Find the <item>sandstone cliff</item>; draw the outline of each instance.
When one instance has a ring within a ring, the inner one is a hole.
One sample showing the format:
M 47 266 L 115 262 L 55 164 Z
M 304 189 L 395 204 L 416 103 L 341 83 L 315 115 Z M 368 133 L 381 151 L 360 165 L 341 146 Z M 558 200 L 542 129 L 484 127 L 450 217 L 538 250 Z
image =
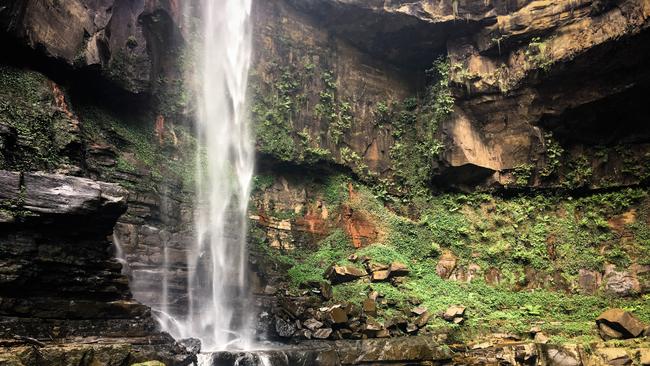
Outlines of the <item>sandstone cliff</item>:
M 544 331 L 562 337 L 591 335 L 591 319 L 609 305 L 636 307 L 648 321 L 646 298 L 650 288 L 648 184 L 650 147 L 644 105 L 649 83 L 648 1 L 642 0 L 421 0 L 417 1 L 323 0 L 256 0 L 253 14 L 255 57 L 251 78 L 251 107 L 259 159 L 251 215 L 252 286 L 272 315 L 262 320 L 272 337 L 305 338 L 314 332 L 293 322 L 316 318 L 326 330 L 329 319 L 319 308 L 347 301 L 361 307 L 376 291 L 374 316 L 349 309 L 349 322 L 333 326 L 324 338 L 376 337 L 436 333 L 451 326 L 435 313 L 462 301 L 476 312 L 467 326 L 528 333 L 524 327 L 544 309 Z M 129 191 L 124 215 L 113 212 L 105 227 L 92 226 L 83 251 L 66 258 L 81 263 L 100 258 L 105 270 L 95 283 L 64 285 L 102 292 L 101 300 L 87 306 L 94 319 L 112 316 L 111 302 L 131 299 L 117 265 L 105 255 L 115 219 L 115 237 L 124 250 L 131 293 L 146 305 L 160 306 L 161 278 L 172 278 L 173 306 L 185 304 L 185 250 L 192 242 L 192 201 L 195 140 L 191 130 L 192 101 L 182 77 L 193 39 L 191 13 L 179 1 L 48 1 L 13 0 L 0 6 L 1 39 L 7 50 L 0 59 L 0 166 L 8 176 L 41 177 L 44 171 L 117 183 Z M 0 241 L 0 253 L 14 266 L 31 261 L 35 237 L 51 236 L 51 226 L 27 227 L 31 211 L 2 196 L 0 219 L 13 233 Z M 362 271 L 359 279 L 327 288 L 338 280 L 323 276 L 332 263 Z M 431 316 L 420 327 L 411 309 L 426 305 Z M 24 308 L 6 292 L 8 320 Z M 138 327 L 138 337 L 156 333 L 149 318 Z M 392 263 L 403 263 L 410 275 L 389 275 Z M 0 182 L 0 192 L 15 190 L 15 181 Z M 32 251 L 14 253 L 20 237 Z M 52 266 L 52 272 L 63 263 L 55 250 Z M 71 311 L 62 305 L 53 309 L 67 318 Z M 44 307 L 36 301 L 26 307 L 30 313 Z M 28 273 L 38 277 L 40 267 L 30 264 Z M 92 324 L 88 335 L 97 331 L 104 320 Z M 46 280 L 70 280 L 58 274 Z M 103 213 L 92 211 L 96 224 Z M 552 322 L 566 323 L 566 331 Z

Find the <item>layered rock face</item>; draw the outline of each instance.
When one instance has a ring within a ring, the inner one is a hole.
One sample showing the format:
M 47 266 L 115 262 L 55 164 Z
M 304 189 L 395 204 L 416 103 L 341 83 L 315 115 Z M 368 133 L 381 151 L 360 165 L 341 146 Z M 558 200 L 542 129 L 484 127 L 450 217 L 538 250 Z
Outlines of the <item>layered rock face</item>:
M 96 347 L 97 357 L 108 359 L 112 362 L 142 359 L 158 353 L 172 362 L 180 364 L 190 362 L 189 356 L 167 335 L 159 332 L 148 308 L 132 299 L 126 276 L 121 274 L 121 264 L 114 260 L 111 243 L 107 240 L 117 219 L 126 209 L 127 191 L 115 184 L 99 182 L 88 179 L 54 174 L 0 171 L 2 212 L 0 243 L 2 250 L 2 273 L 0 285 L 1 338 L 4 346 L 29 342 L 44 347 L 38 340 L 62 342 L 94 342 L 122 344 L 120 349 Z M 17 352 L 16 361 L 33 364 L 35 356 L 26 349 L 22 356 Z M 45 351 L 44 362 L 54 365 L 62 361 Z M 77 350 L 82 355 L 87 352 L 89 359 L 95 357 L 91 346 L 88 350 Z

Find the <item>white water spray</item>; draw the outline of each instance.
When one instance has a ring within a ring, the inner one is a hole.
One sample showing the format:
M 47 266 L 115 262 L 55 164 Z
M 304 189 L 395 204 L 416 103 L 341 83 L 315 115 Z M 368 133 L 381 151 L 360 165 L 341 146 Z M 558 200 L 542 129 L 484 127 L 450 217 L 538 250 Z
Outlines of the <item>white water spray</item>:
M 232 348 L 249 348 L 252 337 L 248 320 L 248 300 L 246 285 L 246 231 L 247 209 L 254 164 L 254 148 L 249 128 L 246 100 L 248 76 L 251 59 L 251 26 L 250 22 L 251 0 L 201 0 L 202 38 L 195 69 L 197 104 L 197 138 L 204 151 L 198 153 L 196 229 L 197 239 L 195 246 L 188 251 L 188 304 L 186 314 L 170 314 L 176 321 L 175 326 L 165 329 L 177 338 L 193 337 L 202 340 L 202 351 L 217 351 Z M 164 327 L 168 322 L 160 322 Z

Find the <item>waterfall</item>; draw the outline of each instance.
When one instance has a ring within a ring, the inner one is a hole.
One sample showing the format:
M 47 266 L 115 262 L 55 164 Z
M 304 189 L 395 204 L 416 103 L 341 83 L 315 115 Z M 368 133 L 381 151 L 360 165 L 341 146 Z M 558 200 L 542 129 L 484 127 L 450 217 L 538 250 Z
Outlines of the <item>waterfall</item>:
M 197 136 L 200 148 L 197 167 L 196 226 L 197 239 L 194 247 L 188 249 L 187 308 L 185 314 L 170 314 L 177 322 L 177 326 L 165 329 L 177 338 L 193 337 L 202 340 L 202 351 L 216 351 L 228 348 L 247 349 L 252 339 L 247 309 L 249 302 L 246 280 L 246 235 L 247 209 L 254 164 L 254 148 L 249 127 L 246 100 L 248 76 L 251 59 L 251 26 L 250 22 L 251 0 L 201 0 L 201 41 L 193 71 L 197 106 Z M 161 323 L 164 327 L 169 321 Z

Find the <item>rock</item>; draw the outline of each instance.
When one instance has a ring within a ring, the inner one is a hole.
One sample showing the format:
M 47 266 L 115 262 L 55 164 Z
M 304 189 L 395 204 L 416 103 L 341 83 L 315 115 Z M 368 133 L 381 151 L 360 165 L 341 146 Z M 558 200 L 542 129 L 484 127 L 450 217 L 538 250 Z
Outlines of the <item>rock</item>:
M 312 331 L 314 331 L 322 327 L 325 324 L 315 319 L 311 318 L 304 321 L 303 324 L 305 327 Z
M 386 338 L 390 337 L 390 331 L 387 329 L 381 329 L 375 333 L 375 337 L 378 338 Z
M 277 289 L 276 287 L 270 285 L 266 285 L 263 292 L 266 295 L 272 295 L 276 294 L 278 290 Z
M 539 344 L 545 344 L 549 342 L 549 338 L 543 333 L 542 332 L 538 332 L 539 333 L 536 333 L 533 342 Z
M 377 308 L 376 303 L 373 299 L 367 298 L 369 299 L 364 300 L 362 306 L 363 313 L 368 315 L 375 316 L 377 312 Z
M 329 338 L 333 331 L 331 328 L 322 328 L 315 330 L 313 333 L 313 337 L 317 339 L 325 339 Z
M 622 338 L 632 338 L 640 336 L 646 327 L 632 314 L 622 309 L 614 308 L 615 309 L 610 309 L 602 313 L 596 320 L 597 325 L 603 324 L 622 335 Z M 609 334 L 605 334 L 605 336 L 610 336 Z
M 379 298 L 379 293 L 376 291 L 372 291 L 368 296 L 368 298 L 374 301 L 377 301 L 378 296 Z
M 650 365 L 650 348 L 641 348 L 639 351 L 639 360 L 641 365 L 645 366 Z
M 413 314 L 418 316 L 423 314 L 427 312 L 428 310 L 427 308 L 422 306 L 418 306 L 418 307 L 412 309 L 411 312 Z
M 454 321 L 454 319 L 459 318 L 463 318 L 466 310 L 467 309 L 463 306 L 451 306 L 445 311 L 442 318 L 448 321 Z
M 553 346 L 544 345 L 543 351 L 543 355 L 546 360 L 545 364 L 555 366 L 578 366 L 582 365 L 579 354 L 576 349 L 570 349 L 566 347 L 561 348 Z
M 348 321 L 348 317 L 347 313 L 345 309 L 339 306 L 340 307 L 334 307 L 330 309 L 327 313 L 327 319 L 330 323 L 335 324 L 342 324 L 347 322 Z
M 413 333 L 417 331 L 418 331 L 419 328 L 414 324 L 413 323 L 409 323 L 406 328 L 407 333 Z
M 378 282 L 385 281 L 389 278 L 390 274 L 390 270 L 379 270 L 372 272 L 371 278 L 373 282 Z
M 375 335 L 375 332 L 382 330 L 384 328 L 383 324 L 382 324 L 377 321 L 372 319 L 368 319 L 366 322 L 364 330 L 365 330 L 367 334 Z
M 632 364 L 632 360 L 627 353 L 625 349 L 621 348 L 616 348 L 609 347 L 605 348 L 600 348 L 595 351 L 605 361 L 607 365 L 616 366 L 626 366 Z
M 415 321 L 415 325 L 419 328 L 421 328 L 425 326 L 427 324 L 431 317 L 431 314 L 427 311 L 418 316 L 418 317 Z
M 445 251 L 441 256 L 436 266 L 436 272 L 441 278 L 445 279 L 449 279 L 455 268 L 456 268 L 457 258 L 454 254 L 449 251 Z
M 391 276 L 404 276 L 409 275 L 410 271 L 406 265 L 402 263 L 398 262 L 392 262 L 389 269 Z
M 603 280 L 605 292 L 611 295 L 623 297 L 632 295 L 632 294 L 636 293 L 636 282 L 634 277 L 629 273 L 625 271 L 611 271 L 604 276 Z
M 578 276 L 578 285 L 583 293 L 590 294 L 596 293 L 600 286 L 602 279 L 602 275 L 598 272 L 584 269 L 580 269 Z
M 201 349 L 201 342 L 199 339 L 193 338 L 184 338 L 186 339 L 181 339 L 178 341 L 179 345 L 180 345 L 185 348 L 188 352 L 192 354 L 196 354 L 200 353 Z
M 147 361 L 145 362 L 132 364 L 131 366 L 165 366 L 165 364 L 159 361 Z
M 321 282 L 320 285 L 321 297 L 322 295 L 323 299 L 328 300 L 332 299 L 333 295 L 333 291 L 332 287 L 329 283 L 325 282 Z
M 371 262 L 370 264 L 369 262 L 368 269 L 371 271 L 369 272 L 384 271 L 389 270 L 389 265 L 382 264 L 378 263 Z
M 276 332 L 280 337 L 285 338 L 291 338 L 297 330 L 296 326 L 293 322 L 289 322 L 279 317 L 276 317 L 275 324 L 275 328 Z
M 624 337 L 623 333 L 615 330 L 611 328 L 603 322 L 601 322 L 598 326 L 598 330 L 600 335 L 604 340 L 619 339 L 623 339 Z
M 15 200 L 20 197 L 21 185 L 21 174 L 17 172 L 12 172 L 8 171 L 0 170 L 0 200 Z
M 440 345 L 430 337 L 400 337 L 376 339 L 368 339 L 361 341 L 354 341 L 336 342 L 335 346 L 340 356 L 341 365 L 389 365 L 412 364 L 442 364 L 451 359 L 451 353 L 449 349 Z
M 366 272 L 356 267 L 347 265 L 345 266 L 333 265 L 327 269 L 325 273 L 325 277 L 329 279 L 332 284 L 338 284 L 353 281 L 358 279 L 367 275 Z

